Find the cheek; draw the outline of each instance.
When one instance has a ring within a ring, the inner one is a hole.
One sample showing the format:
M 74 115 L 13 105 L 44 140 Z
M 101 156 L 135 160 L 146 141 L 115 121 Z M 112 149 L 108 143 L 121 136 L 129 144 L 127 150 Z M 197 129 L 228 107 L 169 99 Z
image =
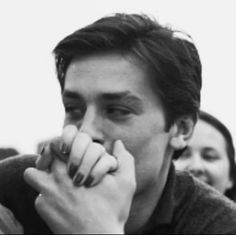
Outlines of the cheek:
M 124 143 L 128 151 L 132 154 L 135 159 L 136 170 L 137 174 L 152 174 L 152 172 L 156 172 L 155 175 L 159 172 L 161 167 L 162 167 L 166 149 L 168 144 L 168 135 L 165 133 L 158 130 L 150 129 L 142 129 L 140 128 L 132 131 L 124 132 L 120 138 Z
M 158 148 L 158 143 L 157 138 L 158 140 L 158 134 L 153 134 L 145 129 L 139 128 L 132 128 L 134 129 L 123 130 L 119 132 L 119 135 L 117 132 L 118 137 L 122 140 L 126 147 L 129 152 L 138 160 L 140 155 L 149 152 L 149 154 L 152 150 L 157 150 Z
M 174 160 L 175 167 L 176 169 L 182 171 L 183 170 L 187 170 L 189 163 L 188 165 L 188 160 L 179 159 L 175 161 Z
M 155 119 L 147 119 L 151 121 L 146 121 L 147 118 L 142 117 L 142 121 L 141 118 L 134 119 L 125 125 L 114 125 L 114 123 L 108 122 L 103 127 L 106 142 L 109 142 L 110 145 L 114 140 L 120 139 L 124 144 L 127 149 L 134 157 L 137 164 L 145 158 L 148 162 L 153 158 L 157 159 L 158 157 L 163 158 L 164 153 L 168 144 L 169 138 L 168 133 L 164 132 L 164 123 L 161 122 L 162 124 L 154 122 Z
M 229 167 L 229 163 L 226 161 L 219 161 L 214 163 L 208 164 L 207 170 L 208 168 L 208 172 L 212 179 L 216 184 L 219 183 L 224 182 L 229 179 L 229 171 L 230 171 Z
M 220 163 L 208 169 L 208 173 L 210 178 L 211 178 L 212 186 L 222 193 L 225 193 L 226 190 L 231 187 L 230 185 L 231 183 L 229 171 L 230 171 L 229 164 L 227 163 L 220 162 Z

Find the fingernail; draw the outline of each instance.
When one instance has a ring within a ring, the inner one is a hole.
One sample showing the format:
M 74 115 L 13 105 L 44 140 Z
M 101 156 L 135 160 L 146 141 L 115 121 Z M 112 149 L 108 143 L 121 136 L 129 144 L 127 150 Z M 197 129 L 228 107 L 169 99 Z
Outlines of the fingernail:
M 61 153 L 65 155 L 68 154 L 69 154 L 69 147 L 64 143 L 63 142 L 60 148 Z
M 85 188 L 86 187 L 90 187 L 94 179 L 90 174 L 84 183 Z
M 78 173 L 73 181 L 74 185 L 76 186 L 80 186 L 80 184 L 83 178 L 84 178 L 83 174 L 79 173 Z
M 45 149 L 45 144 L 43 144 L 42 148 L 41 146 L 40 155 L 42 155 L 44 153 Z
M 69 168 L 69 175 L 72 179 L 77 171 L 78 167 L 76 165 L 72 164 L 71 164 Z

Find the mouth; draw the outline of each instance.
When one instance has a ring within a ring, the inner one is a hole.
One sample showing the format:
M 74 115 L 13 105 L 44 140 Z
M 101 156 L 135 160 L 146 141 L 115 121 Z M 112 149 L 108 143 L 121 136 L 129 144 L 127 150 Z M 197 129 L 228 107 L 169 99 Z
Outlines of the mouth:
M 211 186 L 212 186 L 212 181 L 205 175 L 200 175 L 194 174 L 192 173 L 193 176 L 203 182 Z
M 210 180 L 203 177 L 198 177 L 198 179 L 211 186 L 212 186 L 212 184 Z

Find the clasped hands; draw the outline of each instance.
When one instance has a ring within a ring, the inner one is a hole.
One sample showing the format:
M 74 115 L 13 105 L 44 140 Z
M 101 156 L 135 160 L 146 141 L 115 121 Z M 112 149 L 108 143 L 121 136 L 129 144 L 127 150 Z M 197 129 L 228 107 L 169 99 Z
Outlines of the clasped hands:
M 78 131 L 75 126 L 69 125 L 64 128 L 61 138 L 56 138 L 46 145 L 43 152 L 38 159 L 36 163 L 36 168 L 29 168 L 25 170 L 24 177 L 26 182 L 39 192 L 39 196 L 36 198 L 35 207 L 40 216 L 47 224 L 54 233 L 94 233 L 99 234 L 110 233 L 124 233 L 124 227 L 128 218 L 136 186 L 134 160 L 133 156 L 128 152 L 122 142 L 118 140 L 114 142 L 111 156 L 103 146 L 98 143 L 94 143 L 90 137 L 86 134 Z

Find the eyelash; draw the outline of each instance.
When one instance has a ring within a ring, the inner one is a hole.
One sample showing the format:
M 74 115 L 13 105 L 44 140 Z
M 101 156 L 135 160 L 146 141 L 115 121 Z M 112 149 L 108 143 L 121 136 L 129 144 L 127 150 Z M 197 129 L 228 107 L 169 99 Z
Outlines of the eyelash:
M 65 113 L 68 115 L 70 115 L 70 117 L 75 118 L 82 117 L 84 113 L 84 110 L 83 109 L 76 106 L 77 107 L 73 106 L 65 106 Z
M 214 161 L 218 159 L 218 157 L 214 155 L 206 154 L 202 154 L 203 158 L 207 160 L 208 161 Z
M 104 108 L 104 114 L 108 116 L 112 119 L 117 120 L 121 120 L 126 118 L 132 113 L 134 113 L 134 111 L 129 108 L 125 106 L 119 105 L 109 105 Z M 83 116 L 85 112 L 85 110 L 84 109 L 77 106 L 75 106 L 65 105 L 65 113 L 72 119 L 81 119 Z
M 114 114 L 118 114 L 117 113 L 120 115 L 127 115 L 131 113 L 132 111 L 128 108 L 127 107 L 114 105 L 115 106 L 108 106 L 106 109 L 106 113 L 109 114 L 110 112 Z

